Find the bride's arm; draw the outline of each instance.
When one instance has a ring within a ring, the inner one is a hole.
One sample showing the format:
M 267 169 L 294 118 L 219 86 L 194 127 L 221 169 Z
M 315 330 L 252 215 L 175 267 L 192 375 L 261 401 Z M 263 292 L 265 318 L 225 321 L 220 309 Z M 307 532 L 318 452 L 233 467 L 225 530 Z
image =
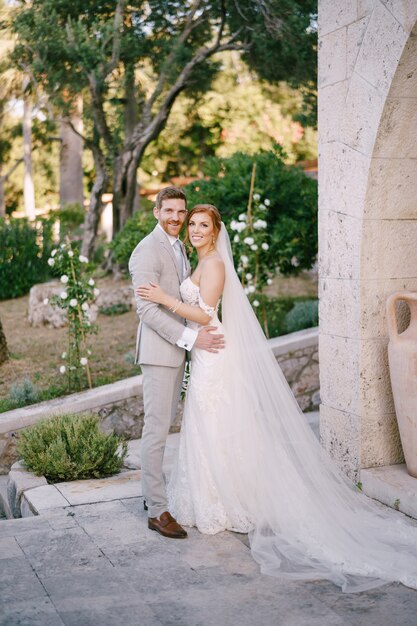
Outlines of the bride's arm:
M 202 325 L 208 325 L 213 317 L 205 310 L 199 306 L 190 305 L 182 302 L 168 295 L 157 285 L 150 283 L 149 286 L 142 286 L 137 289 L 138 295 L 143 298 L 162 305 L 184 318 Z M 225 275 L 223 262 L 219 259 L 214 258 L 206 261 L 200 280 L 200 288 L 201 304 L 214 310 L 223 291 Z

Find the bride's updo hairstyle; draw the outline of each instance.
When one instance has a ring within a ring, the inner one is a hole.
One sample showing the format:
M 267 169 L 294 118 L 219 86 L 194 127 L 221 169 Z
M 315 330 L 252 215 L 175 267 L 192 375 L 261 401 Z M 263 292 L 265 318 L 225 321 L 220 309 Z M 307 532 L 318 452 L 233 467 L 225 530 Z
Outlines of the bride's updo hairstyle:
M 207 213 L 211 217 L 213 225 L 214 231 L 213 235 L 216 241 L 221 229 L 221 218 L 220 214 L 218 210 L 214 205 L 210 204 L 197 204 L 190 210 L 187 216 L 186 223 L 186 229 L 187 227 L 184 243 L 188 243 L 189 241 L 188 229 L 189 223 L 193 216 L 198 213 Z

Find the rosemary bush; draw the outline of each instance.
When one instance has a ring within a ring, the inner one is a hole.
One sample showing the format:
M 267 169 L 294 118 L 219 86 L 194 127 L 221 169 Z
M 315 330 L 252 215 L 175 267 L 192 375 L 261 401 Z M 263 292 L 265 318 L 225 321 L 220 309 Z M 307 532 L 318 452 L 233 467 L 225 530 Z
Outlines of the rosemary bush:
M 44 475 L 49 481 L 53 482 L 105 477 L 117 473 L 121 468 L 127 452 L 127 445 L 125 441 L 112 433 L 108 434 L 103 433 L 99 427 L 99 417 L 94 415 L 62 415 L 40 421 L 34 426 L 22 431 L 17 448 L 20 455 L 28 469 L 37 475 Z

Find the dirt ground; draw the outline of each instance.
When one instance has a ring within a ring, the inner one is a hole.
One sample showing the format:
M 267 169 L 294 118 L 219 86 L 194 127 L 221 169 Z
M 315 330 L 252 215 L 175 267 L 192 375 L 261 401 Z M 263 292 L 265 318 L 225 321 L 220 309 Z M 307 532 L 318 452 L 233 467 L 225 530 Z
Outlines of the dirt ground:
M 27 317 L 29 296 L 0 302 L 0 314 L 11 357 L 9 361 L 0 366 L 0 398 L 7 397 L 12 384 L 28 378 L 40 389 L 47 389 L 51 384 L 62 385 L 64 377 L 59 373 L 59 367 L 64 363 L 60 356 L 66 348 L 67 328 L 56 329 L 45 326 L 35 328 L 29 324 Z M 109 316 L 99 314 L 97 321 L 98 334 L 89 336 L 92 354 L 90 359 L 93 384 L 101 384 L 137 374 L 139 369 L 131 363 L 135 347 L 137 324 L 137 316 L 134 310 L 121 315 Z M 115 281 L 98 281 L 98 286 L 102 291 L 109 282 L 115 287 L 117 283 L 126 284 L 123 280 Z
M 64 378 L 59 372 L 59 368 L 63 363 L 61 355 L 66 345 L 66 328 L 56 329 L 48 327 L 32 327 L 27 320 L 28 301 L 29 296 L 0 302 L 0 316 L 6 336 L 11 357 L 9 361 L 0 366 L 0 399 L 8 397 L 12 384 L 21 382 L 27 377 L 40 389 L 46 389 L 51 385 L 61 386 L 64 382 Z M 99 315 L 97 320 L 98 334 L 90 336 L 90 344 L 92 352 L 90 360 L 93 384 L 98 385 L 138 374 L 140 369 L 132 363 L 135 346 L 137 325 L 137 316 L 134 310 L 121 315 L 111 316 Z M 317 296 L 317 281 L 315 276 L 309 273 L 305 273 L 299 277 L 283 278 L 277 277 L 268 291 L 270 296 Z M 129 284 L 128 280 L 103 279 L 98 281 L 99 290 L 104 290 L 106 285 Z

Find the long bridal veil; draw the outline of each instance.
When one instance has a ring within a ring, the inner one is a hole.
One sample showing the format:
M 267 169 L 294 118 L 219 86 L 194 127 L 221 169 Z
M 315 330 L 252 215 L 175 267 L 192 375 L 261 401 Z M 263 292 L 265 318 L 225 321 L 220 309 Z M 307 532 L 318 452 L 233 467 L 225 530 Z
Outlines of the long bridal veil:
M 225 264 L 226 278 L 222 304 L 222 320 L 226 333 L 227 348 L 225 352 L 227 376 L 218 385 L 227 393 L 221 426 L 217 435 L 216 483 L 223 499 L 232 509 L 245 511 L 253 524 L 249 535 L 252 554 L 264 573 L 296 579 L 329 579 L 347 592 L 362 591 L 396 580 L 417 589 L 417 527 L 404 516 L 369 499 L 354 488 L 341 473 L 321 447 L 307 423 L 277 363 L 235 272 L 228 234 L 223 223 L 217 242 L 217 249 Z M 221 454 L 228 456 L 222 465 Z M 227 476 L 221 469 L 227 468 Z

